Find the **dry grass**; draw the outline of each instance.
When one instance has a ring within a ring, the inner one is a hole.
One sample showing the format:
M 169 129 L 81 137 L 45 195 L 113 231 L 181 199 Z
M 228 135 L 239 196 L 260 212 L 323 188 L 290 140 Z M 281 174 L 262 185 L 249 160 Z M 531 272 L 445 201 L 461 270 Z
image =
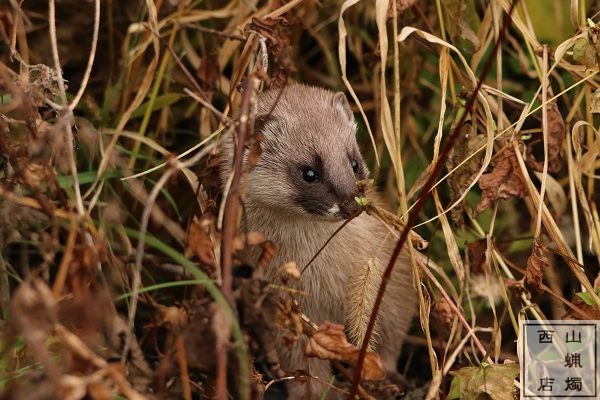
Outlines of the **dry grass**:
M 300 331 L 303 323 L 290 304 L 278 305 L 272 293 L 279 291 L 236 263 L 236 251 L 242 247 L 235 216 L 241 169 L 232 176 L 224 195 L 220 191 L 215 157 L 220 139 L 249 130 L 231 119 L 235 110 L 250 113 L 250 94 L 294 80 L 348 92 L 359 120 L 359 138 L 377 185 L 400 220 L 387 222 L 399 226 L 414 220 L 413 230 L 430 243 L 423 257 L 413 252 L 413 277 L 421 308 L 400 364 L 407 375 L 405 391 L 443 399 L 451 392 L 452 373 L 468 366 L 518 361 L 515 344 L 520 319 L 599 319 L 600 225 L 597 182 L 600 166 L 599 97 L 600 11 L 583 1 L 520 0 L 502 35 L 511 0 L 330 2 L 303 1 L 277 2 L 172 1 L 90 2 L 48 0 L 1 4 L 0 113 L 0 330 L 0 398 L 188 398 L 259 398 L 287 379 L 312 379 L 277 367 L 270 335 L 277 324 Z M 261 237 L 246 237 L 246 242 L 262 247 L 266 259 L 275 249 Z M 382 396 L 382 387 L 358 386 L 360 397 Z M 331 392 L 350 392 L 348 383 L 333 381 Z M 265 310 L 253 315 L 249 310 L 260 298 Z M 370 287 L 364 303 L 370 307 L 377 302 Z M 352 381 L 352 372 L 338 364 L 343 376 Z M 364 337 L 367 328 L 361 324 L 357 337 Z

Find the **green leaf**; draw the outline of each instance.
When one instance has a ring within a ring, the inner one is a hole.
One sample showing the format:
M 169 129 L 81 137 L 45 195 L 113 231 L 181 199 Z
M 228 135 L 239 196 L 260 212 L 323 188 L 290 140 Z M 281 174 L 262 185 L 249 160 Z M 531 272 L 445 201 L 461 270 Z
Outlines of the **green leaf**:
M 449 372 L 454 376 L 448 398 L 451 399 L 479 399 L 502 400 L 514 400 L 514 386 L 513 381 L 519 375 L 520 369 L 519 364 L 513 363 L 509 364 L 499 364 L 491 365 L 483 364 L 478 367 L 468 367 Z
M 80 185 L 91 183 L 95 180 L 97 175 L 97 171 L 89 171 L 85 172 L 81 172 L 77 174 L 78 178 L 78 181 Z M 71 175 L 58 175 L 57 180 L 59 185 L 62 189 L 73 187 L 73 179 Z M 122 177 L 122 175 L 119 171 L 111 170 L 104 173 L 101 180 L 105 180 Z
M 585 54 L 585 51 L 588 44 L 588 39 L 586 38 L 579 38 L 575 43 L 573 47 L 573 59 L 578 62 L 583 62 Z
M 362 207 L 366 207 L 366 206 L 368 203 L 368 199 L 365 197 L 356 197 L 354 198 L 356 202 L 357 203 Z
M 575 294 L 582 299 L 586 304 L 594 306 L 595 304 L 595 302 L 592 297 L 590 293 L 591 292 L 579 292 Z M 600 295 L 600 288 L 598 288 L 597 291 L 598 295 Z
M 480 41 L 477 35 L 479 29 L 480 21 L 475 4 L 474 0 L 447 0 L 441 3 L 444 8 L 444 14 L 445 26 L 451 38 L 457 41 L 458 46 L 471 53 L 480 46 Z
M 162 95 L 158 96 L 153 103 L 152 111 L 156 111 L 169 106 L 175 103 L 183 97 L 181 94 L 175 93 L 169 93 Z M 148 102 L 145 102 L 138 107 L 133 113 L 131 117 L 132 120 L 144 116 L 145 113 L 148 107 Z

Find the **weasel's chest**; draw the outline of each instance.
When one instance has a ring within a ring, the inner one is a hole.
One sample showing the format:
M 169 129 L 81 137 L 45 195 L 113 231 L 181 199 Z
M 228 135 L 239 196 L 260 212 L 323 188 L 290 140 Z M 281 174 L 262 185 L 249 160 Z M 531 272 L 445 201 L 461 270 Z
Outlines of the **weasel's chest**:
M 277 227 L 270 225 L 251 224 L 251 229 L 263 232 L 267 238 L 278 245 L 278 250 L 266 269 L 266 278 L 276 284 L 280 283 L 280 269 L 286 262 L 294 261 L 302 273 L 299 280 L 292 285 L 301 292 L 297 297 L 304 313 L 318 325 L 326 320 L 338 323 L 344 323 L 344 311 L 351 277 L 355 271 L 368 263 L 369 258 L 376 257 L 377 249 L 374 232 L 364 229 L 363 223 L 360 219 L 348 225 L 328 242 L 328 240 L 338 227 L 335 223 L 322 229 L 315 229 L 315 225 L 299 223 L 292 226 L 277 225 Z M 258 252 L 251 258 L 258 259 Z
M 299 280 L 293 284 L 293 287 L 301 292 L 297 297 L 303 311 L 313 322 L 320 324 L 327 320 L 336 323 L 344 323 L 344 313 L 350 278 L 353 272 L 363 264 L 367 263 L 369 253 L 365 247 L 355 244 L 351 246 L 345 244 L 343 236 L 332 240 L 319 252 L 326 239 L 317 244 L 301 238 L 291 238 L 278 244 L 280 248 L 268 267 L 267 276 L 273 282 L 278 282 L 280 278 L 278 274 L 282 265 L 290 261 L 295 261 L 302 274 Z

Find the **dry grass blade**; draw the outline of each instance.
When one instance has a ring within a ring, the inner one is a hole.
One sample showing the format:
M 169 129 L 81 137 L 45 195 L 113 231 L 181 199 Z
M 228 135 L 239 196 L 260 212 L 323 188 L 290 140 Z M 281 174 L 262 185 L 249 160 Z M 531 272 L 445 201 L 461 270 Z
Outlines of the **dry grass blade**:
M 115 133 L 112 138 L 109 144 L 104 151 L 102 160 L 98 168 L 97 177 L 90 188 L 86 193 L 85 198 L 91 193 L 99 182 L 108 165 L 112 158 L 114 149 L 123 130 L 134 112 L 142 103 L 152 83 L 155 71 L 157 67 L 160 48 L 157 36 L 158 32 L 157 11 L 153 1 L 147 0 L 146 4 L 148 12 L 148 36 L 153 48 L 153 55 L 141 81 L 135 97 L 121 117 L 115 129 Z M 132 52 L 132 61 L 135 60 L 136 54 Z M 139 50 L 137 56 L 142 56 Z M 147 42 L 145 45 L 151 44 Z
M 338 31 L 339 35 L 338 44 L 338 54 L 341 70 L 341 78 L 358 108 L 365 123 L 371 139 L 371 143 L 375 152 L 377 165 L 380 165 L 379 157 L 376 150 L 376 144 L 370 125 L 360 101 L 347 78 L 346 71 L 347 67 L 346 54 L 346 43 L 347 31 L 343 16 L 345 11 L 359 2 L 361 0 L 347 0 L 341 5 L 340 14 L 338 20 Z

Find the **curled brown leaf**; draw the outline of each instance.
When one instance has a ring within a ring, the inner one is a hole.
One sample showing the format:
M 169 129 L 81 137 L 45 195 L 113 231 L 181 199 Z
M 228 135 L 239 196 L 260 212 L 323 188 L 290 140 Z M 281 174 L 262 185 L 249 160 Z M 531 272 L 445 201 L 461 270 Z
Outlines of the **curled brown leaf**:
M 471 265 L 472 272 L 476 274 L 480 274 L 492 272 L 486 255 L 487 249 L 487 239 L 484 238 L 467 244 L 468 252 Z
M 505 279 L 504 282 L 505 287 L 510 290 L 514 291 L 515 293 L 519 295 L 527 292 L 527 291 L 524 286 L 524 282 L 523 279 L 519 280 L 513 279 Z
M 289 280 L 297 281 L 300 277 L 300 272 L 295 261 L 291 261 L 282 265 L 279 270 L 278 273 L 284 283 L 291 281 Z
M 340 324 L 335 324 L 327 321 L 310 337 L 305 354 L 310 357 L 317 357 L 321 359 L 340 361 L 348 361 L 355 363 L 358 358 L 359 350 L 357 347 L 349 343 L 344 332 L 344 326 Z M 385 374 L 383 368 L 379 355 L 371 350 L 368 349 L 362 371 L 362 379 L 372 381 L 382 380 Z
M 520 168 L 515 155 L 509 147 L 497 154 L 493 170 L 489 173 L 482 175 L 479 181 L 479 185 L 482 190 L 482 197 L 477 207 L 477 212 L 479 213 L 490 207 L 494 203 L 500 199 L 507 199 L 515 197 L 520 198 L 526 197 L 528 193 L 526 184 L 520 173 Z
M 269 52 L 277 64 L 278 68 L 272 72 L 272 87 L 276 88 L 285 86 L 287 79 L 296 69 L 291 58 L 291 48 L 290 39 L 291 33 L 289 28 L 299 22 L 296 18 L 288 14 L 274 18 L 264 17 L 266 18 L 253 18 L 251 23 L 245 29 L 259 33 L 266 41 L 266 45 Z
M 555 173 L 560 171 L 564 162 L 563 157 L 563 147 L 566 134 L 566 129 L 564 120 L 558 109 L 556 102 L 548 104 L 547 114 L 548 122 L 548 172 Z M 537 161 L 533 153 L 533 145 L 527 145 L 527 157 L 526 162 L 529 167 L 539 172 L 543 172 L 543 162 Z
M 451 326 L 455 316 L 455 314 L 452 308 L 448 302 L 445 297 L 441 297 L 437 300 L 436 300 L 433 306 L 433 310 L 436 316 L 440 318 L 446 326 Z
M 295 342 L 303 331 L 302 321 L 298 303 L 295 300 L 285 297 L 278 303 L 278 307 L 276 321 L 277 326 L 284 329 L 289 333 L 291 333 L 291 337 L 283 337 L 290 342 Z
M 235 251 L 240 251 L 249 246 L 259 246 L 261 249 L 261 253 L 258 260 L 258 265 L 262 267 L 267 266 L 277 251 L 277 246 L 272 242 L 266 239 L 266 237 L 260 232 L 254 231 L 247 233 L 242 233 L 235 237 L 234 240 L 233 247 Z
M 466 123 L 463 128 L 464 134 L 459 139 L 454 147 L 450 152 L 446 163 L 446 167 L 449 172 L 453 171 L 448 177 L 448 182 L 451 203 L 457 201 L 460 197 L 469 187 L 476 178 L 484 160 L 484 155 L 477 150 L 486 145 L 486 139 L 485 135 L 477 134 L 477 128 L 470 123 Z M 459 226 L 464 226 L 464 213 L 469 211 L 464 201 L 457 207 L 453 208 L 450 212 L 450 216 L 452 221 Z
M 534 288 L 538 293 L 542 293 L 544 291 L 543 286 L 543 276 L 544 278 L 543 270 L 549 266 L 549 259 L 543 254 L 547 251 L 546 246 L 543 245 L 536 239 L 533 246 L 532 253 L 527 261 L 527 266 L 525 276 L 526 283 Z
M 206 265 L 212 267 L 215 265 L 214 258 L 214 247 L 210 237 L 206 230 L 205 223 L 199 220 L 194 220 L 190 225 L 188 232 L 187 243 L 187 248 L 192 254 L 196 255 L 201 262 Z
M 394 3 L 396 7 L 396 11 L 397 15 L 399 15 L 405 10 L 413 6 L 417 1 L 418 0 L 399 0 L 394 2 L 390 2 L 387 11 L 387 18 L 392 20 L 393 16 L 393 9 Z

